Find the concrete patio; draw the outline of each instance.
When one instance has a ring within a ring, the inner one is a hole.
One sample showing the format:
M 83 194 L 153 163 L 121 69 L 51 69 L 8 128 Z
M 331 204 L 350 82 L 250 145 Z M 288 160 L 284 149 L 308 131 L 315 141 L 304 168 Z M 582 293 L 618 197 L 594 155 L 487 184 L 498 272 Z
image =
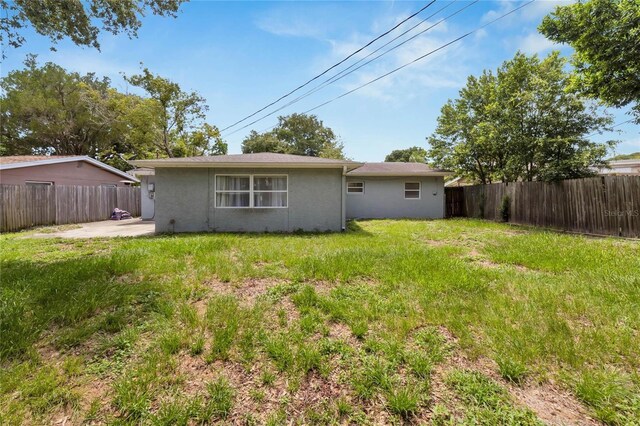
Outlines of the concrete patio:
M 110 220 L 78 224 L 76 228 L 51 232 L 40 232 L 30 235 L 32 238 L 54 238 L 58 237 L 65 238 L 90 238 L 113 237 L 132 237 L 153 235 L 155 231 L 154 221 L 144 221 L 139 218 L 123 220 L 118 221 Z

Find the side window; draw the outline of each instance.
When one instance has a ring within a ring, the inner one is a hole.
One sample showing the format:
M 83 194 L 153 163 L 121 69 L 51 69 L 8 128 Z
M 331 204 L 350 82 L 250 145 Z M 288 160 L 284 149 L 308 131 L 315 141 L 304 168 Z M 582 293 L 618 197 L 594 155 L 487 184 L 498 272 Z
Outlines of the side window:
M 347 185 L 347 193 L 350 194 L 363 194 L 364 192 L 364 182 L 348 182 Z
M 404 187 L 405 199 L 420 199 L 420 182 L 405 182 Z

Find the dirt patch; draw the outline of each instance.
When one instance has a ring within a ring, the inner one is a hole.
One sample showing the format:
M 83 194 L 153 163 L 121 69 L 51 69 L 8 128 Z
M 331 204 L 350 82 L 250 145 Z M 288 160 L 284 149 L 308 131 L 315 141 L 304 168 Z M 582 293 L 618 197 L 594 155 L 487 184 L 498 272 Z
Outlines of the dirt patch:
M 241 305 L 249 306 L 254 304 L 258 298 L 266 293 L 268 289 L 278 284 L 286 283 L 286 281 L 271 279 L 261 279 L 253 278 L 238 282 L 224 282 L 217 280 L 211 280 L 206 282 L 205 285 L 215 293 L 230 295 L 237 297 Z
M 462 369 L 478 371 L 505 387 L 516 403 L 530 409 L 543 421 L 552 425 L 600 425 L 603 424 L 590 417 L 585 407 L 570 393 L 561 389 L 553 383 L 526 383 L 521 386 L 505 381 L 498 372 L 498 365 L 491 359 L 484 357 L 471 359 L 457 350 L 435 368 L 431 384 L 434 403 L 444 403 L 456 399 L 445 383 L 445 378 L 452 369 Z M 456 347 L 457 338 L 444 327 L 439 327 L 439 331 L 452 347 Z M 454 415 L 464 415 L 464 413 L 454 413 Z

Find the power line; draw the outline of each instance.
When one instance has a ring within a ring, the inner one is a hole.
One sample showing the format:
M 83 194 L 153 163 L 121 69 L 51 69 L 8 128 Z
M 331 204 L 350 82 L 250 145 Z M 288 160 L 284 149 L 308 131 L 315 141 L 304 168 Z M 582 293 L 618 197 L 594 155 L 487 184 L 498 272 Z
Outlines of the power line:
M 431 0 L 429 3 L 391 28 L 375 38 L 343 59 L 301 85 L 262 108 L 230 125 L 220 131 L 224 131 L 235 126 L 240 123 L 252 117 L 270 107 L 294 93 L 300 89 L 306 86 L 340 65 L 369 46 L 390 33 L 432 5 L 437 0 Z
M 251 122 L 227 134 L 226 136 L 232 135 L 282 110 L 287 107 L 292 105 L 329 85 L 334 83 L 349 75 L 412 40 L 437 26 L 446 20 L 460 13 L 469 7 L 479 2 L 479 0 L 475 0 L 443 18 L 407 39 L 390 48 L 356 68 L 346 72 L 361 62 L 374 54 L 391 43 L 409 32 L 452 4 L 450 3 L 408 30 L 378 48 L 348 67 L 331 77 L 323 81 L 322 83 L 287 103 Z
M 303 114 L 313 111 L 337 100 L 365 87 L 386 77 L 411 65 L 459 41 L 484 28 L 527 6 L 537 0 L 531 0 L 523 4 L 500 16 L 473 30 L 468 32 L 421 56 L 374 79 L 340 95 L 314 107 L 308 110 L 303 112 Z
M 610 128 L 612 130 L 620 126 L 634 121 L 634 119 L 630 119 L 623 122 L 618 123 L 614 125 Z M 597 134 L 601 134 L 605 132 L 602 132 L 598 131 L 587 135 L 586 137 L 589 137 Z

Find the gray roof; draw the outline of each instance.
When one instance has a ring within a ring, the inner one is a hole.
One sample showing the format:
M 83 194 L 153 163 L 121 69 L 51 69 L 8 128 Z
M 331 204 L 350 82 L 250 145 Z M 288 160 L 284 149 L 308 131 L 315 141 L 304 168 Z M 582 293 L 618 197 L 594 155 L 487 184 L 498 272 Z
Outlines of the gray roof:
M 214 166 L 223 167 L 250 167 L 254 166 L 267 167 L 339 167 L 346 166 L 351 169 L 360 166 L 362 163 L 347 160 L 331 159 L 316 157 L 274 153 L 251 153 L 249 154 L 240 154 L 209 156 L 203 156 L 130 161 L 133 164 L 138 167 L 148 167 L 152 168 L 163 167 L 210 167 Z
M 348 176 L 444 176 L 452 174 L 444 170 L 431 168 L 427 164 L 411 162 L 407 163 L 403 162 L 383 162 L 379 163 L 366 163 L 360 167 L 347 173 Z

